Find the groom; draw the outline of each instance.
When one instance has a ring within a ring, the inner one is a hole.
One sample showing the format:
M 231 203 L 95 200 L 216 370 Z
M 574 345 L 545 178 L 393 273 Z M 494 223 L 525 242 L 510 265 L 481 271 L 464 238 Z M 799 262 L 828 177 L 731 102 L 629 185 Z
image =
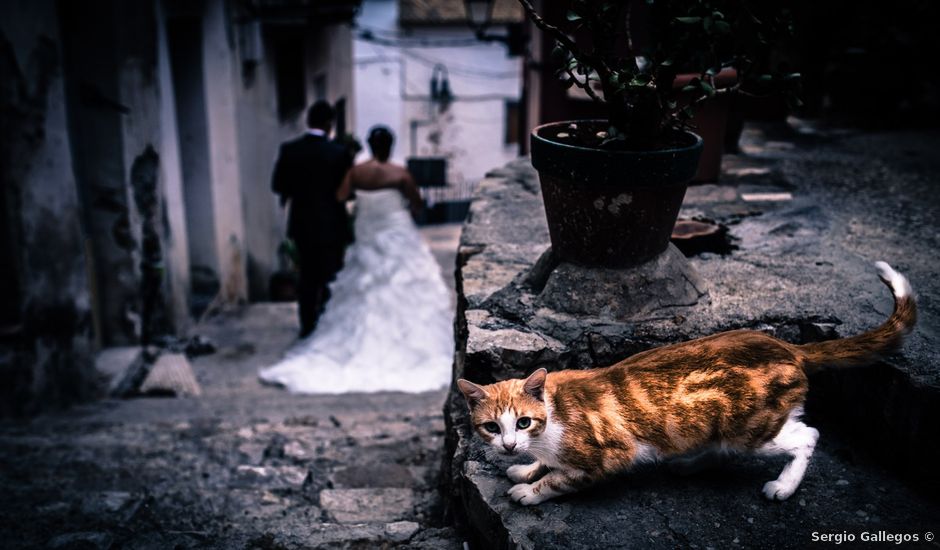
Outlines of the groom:
M 301 339 L 313 332 L 325 304 L 329 297 L 328 284 L 342 265 L 345 247 L 351 240 L 351 233 L 345 205 L 336 199 L 336 192 L 346 172 L 352 164 L 352 158 L 343 146 L 328 139 L 336 112 L 326 101 L 317 101 L 307 112 L 307 130 L 304 135 L 282 144 L 272 177 L 272 190 L 279 195 L 282 207 L 289 202 L 288 236 L 295 243 L 299 257 L 300 276 L 298 292 Z

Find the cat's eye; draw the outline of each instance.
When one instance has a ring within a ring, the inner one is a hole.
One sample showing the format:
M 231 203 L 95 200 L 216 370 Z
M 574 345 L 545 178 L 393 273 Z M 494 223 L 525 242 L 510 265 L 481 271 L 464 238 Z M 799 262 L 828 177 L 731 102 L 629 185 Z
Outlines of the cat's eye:
M 528 417 L 522 417 L 517 420 L 516 425 L 518 429 L 528 429 L 531 425 L 531 419 Z
M 486 422 L 483 426 L 486 431 L 495 434 L 499 433 L 500 429 L 499 425 L 495 422 Z

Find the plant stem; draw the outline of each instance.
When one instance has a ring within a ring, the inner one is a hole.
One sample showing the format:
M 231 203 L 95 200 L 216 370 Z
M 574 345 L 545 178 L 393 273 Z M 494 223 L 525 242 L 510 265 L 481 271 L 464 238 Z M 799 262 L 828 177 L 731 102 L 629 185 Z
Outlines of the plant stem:
M 601 103 L 606 103 L 606 101 L 598 96 L 596 94 L 591 85 L 590 75 L 586 74 L 584 83 L 580 82 L 570 68 L 566 67 L 566 71 L 575 85 L 584 90 L 589 97 L 596 102 Z
M 609 74 L 609 69 L 604 61 L 600 58 L 587 53 L 580 49 L 574 41 L 570 38 L 560 29 L 544 20 L 536 11 L 530 0 L 518 0 L 529 17 L 537 27 L 551 35 L 558 42 L 563 46 L 580 62 L 595 69 L 603 82 L 605 80 L 605 76 Z

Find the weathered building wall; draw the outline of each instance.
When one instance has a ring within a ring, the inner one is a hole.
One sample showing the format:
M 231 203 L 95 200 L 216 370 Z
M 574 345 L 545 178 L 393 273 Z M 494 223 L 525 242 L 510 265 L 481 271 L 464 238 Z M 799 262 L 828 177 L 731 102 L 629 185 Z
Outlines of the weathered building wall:
M 54 1 L 50 0 L 0 4 L 0 179 L 4 210 L 0 215 L 5 231 L 3 267 L 15 288 L 4 296 L 4 316 L 0 339 L 0 416 L 32 412 L 50 404 L 64 404 L 85 398 L 96 392 L 92 356 L 93 341 L 91 307 L 86 262 L 87 241 L 82 234 L 79 197 L 73 172 L 66 117 L 62 59 Z
M 166 138 L 161 129 L 161 77 L 158 68 L 159 50 L 157 14 L 154 3 L 132 4 L 110 0 L 83 3 L 59 3 L 57 13 L 62 30 L 70 142 L 83 209 L 85 231 L 92 244 L 93 299 L 98 340 L 104 346 L 133 344 L 174 330 L 174 322 L 186 313 L 178 310 L 181 282 L 167 277 L 166 242 L 169 234 L 164 203 L 165 187 L 160 176 L 174 170 L 160 154 Z
M 214 215 L 211 191 L 211 180 L 203 69 L 202 42 L 202 11 L 200 2 L 181 14 L 175 3 L 173 7 L 166 6 L 164 10 L 175 113 L 175 125 L 178 136 L 182 185 L 182 203 L 187 233 L 187 253 L 190 266 L 192 288 L 196 293 L 214 294 L 218 289 L 218 259 L 216 255 L 214 227 L 212 221 Z
M 220 278 L 220 296 L 225 303 L 233 303 L 247 298 L 247 286 L 245 276 L 245 227 L 243 217 L 239 158 L 242 153 L 238 146 L 237 108 L 237 87 L 240 79 L 236 69 L 234 29 L 225 0 L 207 0 L 203 22 L 203 41 L 204 75 L 211 183 L 211 192 L 217 268 Z
M 282 121 L 278 113 L 276 74 L 274 54 L 275 49 L 270 32 L 262 32 L 259 23 L 254 26 L 238 26 L 240 75 L 237 83 L 239 107 L 238 112 L 239 146 L 242 153 L 239 158 L 242 177 L 242 202 L 245 222 L 246 264 L 249 296 L 252 301 L 267 300 L 270 275 L 281 268 L 277 250 L 286 233 L 286 217 L 270 187 L 270 180 L 279 145 L 283 141 L 296 135 L 303 130 L 302 118 L 298 115 Z M 245 40 L 258 40 L 254 53 L 245 51 Z
M 241 151 L 247 151 L 239 157 L 242 177 L 242 203 L 244 212 L 247 278 L 249 297 L 252 301 L 267 300 L 269 276 L 279 268 L 277 252 L 278 244 L 286 237 L 285 218 L 270 187 L 270 178 L 280 142 L 300 131 L 299 119 L 293 124 L 283 125 L 278 121 L 273 76 L 268 63 L 263 62 L 256 68 L 264 77 L 255 79 L 250 86 L 241 87 L 239 101 L 239 143 Z
M 210 0 L 203 2 L 161 2 L 161 8 L 165 21 L 175 116 L 175 126 L 178 137 L 182 190 L 180 194 L 187 233 L 187 247 L 192 289 L 198 297 L 197 309 L 202 309 L 216 294 L 227 304 L 246 299 L 244 233 L 240 187 L 241 175 L 239 167 L 240 152 L 237 129 L 238 111 L 236 88 L 238 76 L 234 66 L 234 40 L 229 12 L 223 0 Z
M 136 213 L 126 181 L 127 168 L 124 146 L 124 118 L 132 112 L 122 96 L 120 67 L 125 58 L 120 44 L 119 29 L 112 23 L 118 16 L 116 4 L 107 0 L 97 0 L 90 4 L 60 3 L 57 15 L 60 22 L 69 134 L 75 176 L 83 207 L 84 229 L 91 245 L 92 298 L 95 309 L 96 336 L 102 346 L 125 345 L 137 342 L 141 329 L 139 290 L 139 234 Z
M 173 325 L 179 335 L 185 333 L 191 322 L 189 312 L 190 274 L 189 244 L 187 232 L 182 170 L 176 116 L 176 105 L 173 89 L 165 11 L 158 1 L 157 13 L 158 65 L 157 70 L 159 82 L 160 120 L 159 150 L 161 154 L 161 178 L 163 190 L 165 220 L 168 228 L 164 244 L 169 289 L 168 296 L 171 306 Z

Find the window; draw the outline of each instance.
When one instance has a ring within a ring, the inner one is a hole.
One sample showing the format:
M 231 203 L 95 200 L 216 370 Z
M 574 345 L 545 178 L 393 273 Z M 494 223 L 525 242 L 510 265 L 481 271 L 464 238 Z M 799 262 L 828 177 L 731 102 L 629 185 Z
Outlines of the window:
M 513 100 L 507 100 L 505 103 L 505 121 L 504 144 L 509 145 L 519 144 L 520 140 L 519 132 L 520 114 L 520 105 L 519 101 Z
M 281 120 L 288 120 L 293 118 L 303 111 L 306 105 L 306 97 L 304 59 L 305 47 L 303 37 L 303 30 L 286 27 L 277 27 L 273 33 L 273 41 L 275 52 L 275 78 L 277 97 L 278 113 Z

